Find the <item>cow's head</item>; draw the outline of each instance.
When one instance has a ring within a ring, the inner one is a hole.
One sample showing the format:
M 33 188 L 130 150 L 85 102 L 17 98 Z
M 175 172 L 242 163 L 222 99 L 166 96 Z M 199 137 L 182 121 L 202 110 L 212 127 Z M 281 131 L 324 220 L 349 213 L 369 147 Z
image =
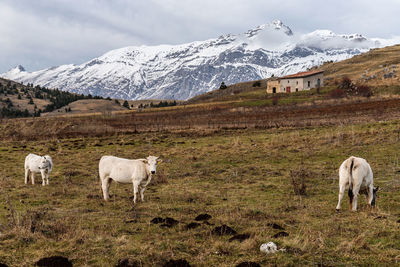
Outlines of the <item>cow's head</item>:
M 46 157 L 42 156 L 39 164 L 39 169 L 45 169 L 50 166 L 48 165 L 50 164 Z
M 156 172 L 157 163 L 159 163 L 163 160 L 158 159 L 158 157 L 152 156 L 148 156 L 145 161 L 149 166 L 149 170 L 151 174 L 155 174 Z
M 373 189 L 373 197 L 371 202 L 371 206 L 374 207 L 376 205 L 376 201 L 377 191 L 379 190 L 379 186 L 377 186 L 377 187 Z

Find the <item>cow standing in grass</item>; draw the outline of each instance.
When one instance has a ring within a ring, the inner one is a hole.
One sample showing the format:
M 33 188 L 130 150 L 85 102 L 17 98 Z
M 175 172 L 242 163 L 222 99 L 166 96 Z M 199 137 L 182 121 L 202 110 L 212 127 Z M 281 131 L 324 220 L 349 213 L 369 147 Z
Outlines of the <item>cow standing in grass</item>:
M 375 207 L 376 193 L 380 187 L 374 188 L 373 185 L 373 174 L 370 166 L 365 159 L 351 156 L 342 163 L 339 170 L 339 198 L 336 210 L 339 211 L 341 206 L 341 203 L 345 189 L 348 188 L 348 192 L 350 204 L 350 208 L 353 212 L 357 210 L 357 203 L 359 192 L 365 193 L 367 197 L 367 202 L 370 206 Z
M 109 197 L 109 187 L 112 180 L 121 183 L 133 183 L 134 201 L 136 204 L 137 194 L 140 188 L 141 200 L 144 201 L 144 192 L 147 186 L 150 182 L 152 178 L 152 175 L 156 173 L 156 166 L 158 161 L 159 163 L 158 157 L 150 156 L 145 159 L 139 159 L 133 160 L 115 157 L 113 156 L 104 156 L 100 159 L 99 166 L 99 174 L 102 186 L 103 195 L 105 200 L 108 201 Z
M 25 184 L 27 184 L 29 179 L 29 174 L 31 174 L 32 185 L 33 184 L 35 184 L 35 173 L 41 173 L 42 179 L 42 185 L 45 186 L 45 184 L 49 185 L 49 177 L 53 167 L 52 159 L 49 155 L 41 156 L 36 155 L 31 153 L 32 154 L 27 155 L 25 159 Z

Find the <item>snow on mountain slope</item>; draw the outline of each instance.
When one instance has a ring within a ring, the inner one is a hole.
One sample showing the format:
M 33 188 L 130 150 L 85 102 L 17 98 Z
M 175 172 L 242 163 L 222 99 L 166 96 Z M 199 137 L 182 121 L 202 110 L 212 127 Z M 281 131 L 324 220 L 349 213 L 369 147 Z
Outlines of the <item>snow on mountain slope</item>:
M 99 57 L 80 65 L 64 65 L 28 73 L 21 65 L 0 75 L 5 78 L 27 83 L 79 93 L 97 95 L 107 97 L 129 99 L 186 99 L 217 88 L 223 80 L 227 84 L 270 77 L 273 73 L 276 76 L 298 72 L 330 60 L 336 61 L 343 60 L 366 51 L 371 48 L 381 46 L 381 40 L 375 39 L 368 39 L 360 34 L 340 35 L 327 30 L 318 30 L 307 34 L 299 35 L 294 34 L 290 28 L 278 20 L 257 27 L 243 34 L 235 35 L 225 35 L 218 38 L 204 41 L 198 41 L 180 45 L 169 45 L 129 47 L 113 50 Z

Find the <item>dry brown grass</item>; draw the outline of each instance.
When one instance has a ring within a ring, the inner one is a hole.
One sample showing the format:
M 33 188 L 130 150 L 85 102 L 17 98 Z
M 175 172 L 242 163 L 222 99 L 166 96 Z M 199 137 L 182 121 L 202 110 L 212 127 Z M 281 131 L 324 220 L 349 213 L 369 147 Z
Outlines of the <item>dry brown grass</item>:
M 399 120 L 381 122 L 315 127 L 230 130 L 197 134 L 191 132 L 169 133 L 140 133 L 128 135 L 70 138 L 56 140 L 18 141 L 0 141 L 0 202 L 4 208 L 0 209 L 0 261 L 13 266 L 30 266 L 42 257 L 61 255 L 69 258 L 77 266 L 115 266 L 120 259 L 130 258 L 149 266 L 160 266 L 170 259 L 184 258 L 195 266 L 233 266 L 243 261 L 254 261 L 263 265 L 300 265 L 304 266 L 325 265 L 397 265 L 398 245 L 398 227 L 400 199 L 398 138 Z M 112 199 L 106 203 L 102 199 L 97 172 L 98 159 L 105 153 L 130 158 L 144 157 L 149 154 L 158 155 L 164 160 L 158 167 L 158 174 L 145 193 L 145 202 L 132 207 L 132 186 L 113 183 L 111 187 Z M 367 158 L 374 171 L 376 184 L 382 187 L 375 210 L 370 210 L 360 197 L 360 210 L 356 213 L 345 211 L 336 214 L 337 191 L 337 170 L 341 162 L 351 154 Z M 52 155 L 55 167 L 48 187 L 24 185 L 22 162 L 28 152 Z M 301 169 L 311 169 L 313 173 L 306 175 L 307 195 L 297 195 L 293 192 L 292 177 Z M 244 242 L 228 240 L 232 237 L 212 235 L 212 229 L 223 224 L 230 226 L 240 234 L 251 234 Z M 287 251 L 267 256 L 259 253 L 259 245 L 272 240 Z M 211 214 L 210 225 L 200 223 L 199 227 L 187 231 L 186 226 L 202 213 Z M 149 222 L 155 217 L 171 217 L 180 222 L 169 229 Z M 273 238 L 281 231 L 287 232 L 289 236 Z M 273 227 L 278 224 L 283 230 Z
M 352 98 L 341 100 L 322 100 L 296 105 L 269 106 L 255 107 L 204 106 L 159 110 L 153 110 L 146 112 L 126 112 L 115 114 L 111 114 L 80 116 L 72 116 L 60 118 L 42 118 L 3 120 L 0 130 L 0 138 L 12 140 L 52 139 L 95 136 L 95 137 L 146 132 L 184 132 L 197 135 L 207 135 L 213 132 L 228 129 L 248 129 L 259 128 L 264 129 L 286 127 L 300 127 L 330 125 L 337 125 L 400 118 L 400 98 L 392 98 L 372 97 L 374 98 Z
M 391 86 L 400 84 L 400 77 L 399 73 L 400 69 L 400 45 L 396 45 L 378 49 L 373 49 L 366 53 L 358 55 L 346 60 L 335 63 L 324 64 L 320 69 L 325 71 L 324 75 L 327 80 L 328 84 L 333 84 L 346 76 L 350 77 L 353 81 L 370 85 L 375 87 L 384 85 Z M 386 73 L 393 72 L 397 76 L 393 78 L 384 79 L 383 75 Z M 376 78 L 365 80 L 366 77 L 376 76 Z M 395 69 L 391 68 L 396 65 Z

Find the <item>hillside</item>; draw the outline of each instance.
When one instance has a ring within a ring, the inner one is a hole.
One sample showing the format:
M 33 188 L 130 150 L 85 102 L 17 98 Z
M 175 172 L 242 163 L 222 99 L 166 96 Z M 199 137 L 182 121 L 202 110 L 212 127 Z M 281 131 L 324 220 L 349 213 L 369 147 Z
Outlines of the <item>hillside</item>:
M 305 97 L 310 101 L 317 99 L 326 98 L 329 93 L 337 87 L 343 77 L 349 77 L 354 83 L 366 85 L 370 86 L 375 95 L 394 94 L 400 94 L 400 45 L 396 45 L 383 48 L 373 49 L 367 52 L 357 55 L 352 58 L 337 62 L 327 62 L 318 67 L 311 68 L 314 70 L 324 70 L 324 81 L 325 85 L 322 89 L 320 95 L 316 95 L 315 90 L 301 92 L 288 94 L 275 94 L 277 95 L 266 94 L 266 87 L 268 79 L 250 81 L 229 85 L 223 90 L 217 89 L 194 97 L 186 101 L 187 104 L 219 102 L 241 102 L 245 101 L 250 104 L 251 101 L 261 103 L 260 101 L 265 100 L 270 102 L 274 96 L 291 101 L 297 102 L 296 99 L 302 99 Z
M 324 70 L 325 72 L 326 81 L 330 84 L 335 80 L 340 80 L 342 77 L 347 76 L 356 82 L 367 84 L 371 86 L 383 86 L 400 85 L 400 45 L 396 45 L 383 48 L 373 49 L 367 52 L 339 62 L 331 63 L 327 63 L 318 68 L 320 70 Z
M 90 95 L 87 96 L 65 92 L 58 90 L 49 89 L 38 85 L 34 86 L 31 84 L 24 85 L 24 84 L 1 78 L 0 79 L 0 116 L 6 118 L 38 116 L 44 113 L 53 111 L 53 110 L 62 108 L 72 102 L 82 99 L 103 99 L 100 97 L 93 97 Z M 68 111 L 72 111 L 69 108 Z
M 128 109 L 122 106 L 119 102 L 115 102 L 115 100 L 97 99 L 82 99 L 72 102 L 65 106 L 51 112 L 42 114 L 43 117 L 53 116 L 68 115 L 75 115 L 95 113 L 101 112 L 102 113 L 109 113 L 117 111 L 124 111 Z

